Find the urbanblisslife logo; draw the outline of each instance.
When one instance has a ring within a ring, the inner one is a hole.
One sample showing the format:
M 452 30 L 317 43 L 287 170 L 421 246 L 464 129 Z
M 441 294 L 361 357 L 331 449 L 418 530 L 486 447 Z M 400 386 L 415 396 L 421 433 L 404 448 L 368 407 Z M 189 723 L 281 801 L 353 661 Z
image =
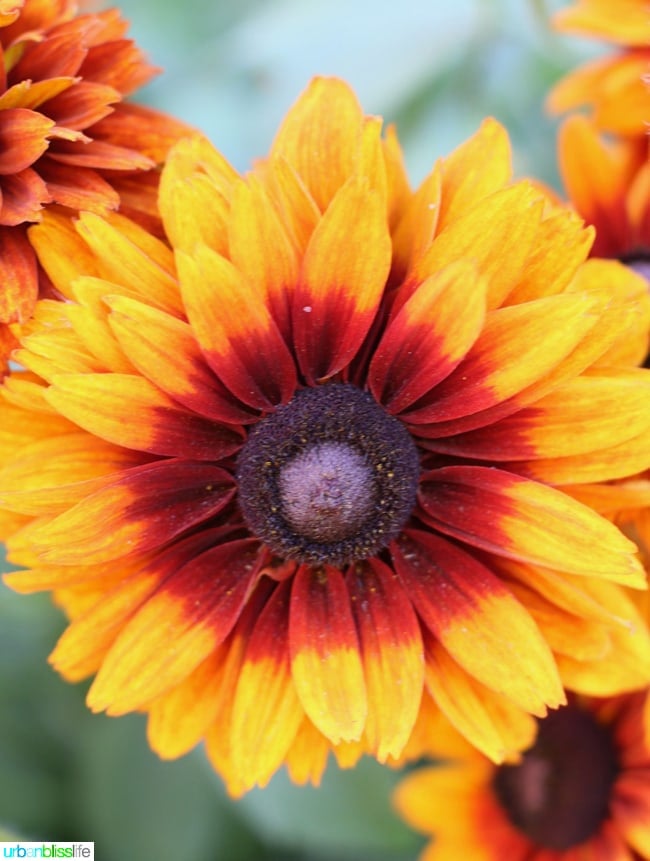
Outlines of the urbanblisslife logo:
M 94 842 L 28 842 L 0 841 L 0 846 L 2 850 L 1 858 L 24 859 L 42 858 L 47 859 L 94 859 Z

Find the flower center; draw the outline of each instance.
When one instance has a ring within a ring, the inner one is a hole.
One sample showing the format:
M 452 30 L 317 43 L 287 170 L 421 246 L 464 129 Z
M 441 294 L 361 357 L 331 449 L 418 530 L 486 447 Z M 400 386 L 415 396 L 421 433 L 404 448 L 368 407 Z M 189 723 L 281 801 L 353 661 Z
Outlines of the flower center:
M 416 446 L 403 424 L 385 412 L 371 395 L 352 385 L 336 383 L 298 391 L 291 401 L 257 424 L 250 434 L 238 458 L 237 475 L 240 508 L 251 531 L 280 556 L 314 564 L 328 563 L 337 565 L 374 555 L 399 534 L 414 507 L 419 474 L 419 458 Z
M 617 756 L 610 734 L 587 712 L 572 705 L 551 714 L 540 722 L 537 740 L 516 765 L 501 766 L 495 775 L 493 788 L 511 823 L 538 846 L 557 851 L 563 851 L 584 842 L 594 835 L 607 815 L 611 792 L 618 770 Z

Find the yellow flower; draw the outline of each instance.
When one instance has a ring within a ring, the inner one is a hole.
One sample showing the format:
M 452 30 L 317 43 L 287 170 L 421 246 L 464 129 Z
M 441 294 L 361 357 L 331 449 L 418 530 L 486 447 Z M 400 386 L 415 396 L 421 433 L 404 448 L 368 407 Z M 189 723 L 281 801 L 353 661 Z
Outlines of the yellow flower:
M 71 681 L 95 674 L 88 705 L 116 716 L 136 709 L 149 713 L 149 742 L 162 756 L 174 758 L 206 738 L 208 754 L 234 794 L 266 781 L 285 762 L 296 781 L 319 780 L 330 748 L 348 766 L 366 751 L 383 762 L 407 755 L 432 698 L 466 735 L 496 760 L 529 742 L 532 720 L 564 702 L 563 681 L 579 673 L 602 693 L 618 692 L 649 682 L 650 644 L 619 584 L 642 587 L 645 579 L 633 545 L 613 524 L 564 492 L 562 486 L 620 479 L 648 467 L 650 372 L 620 365 L 620 356 L 640 352 L 632 335 L 650 313 L 644 282 L 616 261 L 586 261 L 593 232 L 526 182 L 512 182 L 507 134 L 491 119 L 411 192 L 393 130 L 382 139 L 380 119 L 364 116 L 351 90 L 339 80 L 316 79 L 289 113 L 266 160 L 242 178 L 199 136 L 173 148 L 161 179 L 160 208 L 167 243 L 120 215 L 82 214 L 75 225 L 51 211 L 30 232 L 42 266 L 66 302 L 40 301 L 33 320 L 20 328 L 16 359 L 27 371 L 9 376 L 2 390 L 0 516 L 12 561 L 29 569 L 6 577 L 17 590 L 51 589 L 72 620 L 51 658 L 55 667 Z

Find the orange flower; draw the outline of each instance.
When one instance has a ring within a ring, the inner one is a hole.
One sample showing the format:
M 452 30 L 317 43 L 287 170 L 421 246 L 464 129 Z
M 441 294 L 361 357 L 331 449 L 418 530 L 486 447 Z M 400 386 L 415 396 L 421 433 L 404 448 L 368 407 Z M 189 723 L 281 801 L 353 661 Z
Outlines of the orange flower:
M 633 137 L 646 136 L 650 120 L 650 89 L 648 84 L 650 72 L 650 13 L 647 0 L 579 0 L 576 5 L 558 12 L 554 19 L 555 26 L 561 31 L 574 32 L 607 40 L 622 47 L 617 54 L 590 62 L 564 77 L 551 92 L 548 102 L 549 109 L 555 113 L 564 112 L 583 105 L 591 106 L 595 123 L 600 130 Z
M 421 854 L 422 861 L 455 861 L 462 857 L 478 861 L 582 861 L 639 861 L 650 858 L 650 735 L 645 731 L 643 711 L 649 699 L 647 690 L 609 699 L 572 698 L 567 706 L 540 721 L 537 739 L 517 762 L 496 767 L 457 738 L 444 739 L 445 729 L 440 726 L 437 750 L 448 764 L 413 772 L 397 787 L 395 805 L 408 823 L 436 840 Z
M 0 48 L 3 58 L 0 81 L 0 282 L 0 375 L 13 342 L 5 324 L 28 319 L 40 289 L 36 258 L 27 239 L 26 226 L 41 219 L 44 205 L 57 204 L 73 211 L 82 210 L 104 213 L 122 204 L 122 210 L 144 221 L 151 228 L 156 224 L 155 199 L 157 180 L 150 170 L 163 159 L 171 143 L 189 130 L 182 124 L 153 110 L 123 102 L 123 98 L 148 81 L 156 72 L 132 41 L 124 38 L 127 26 L 117 10 L 76 16 L 76 4 L 67 0 L 8 0 L 0 5 Z
M 650 280 L 650 177 L 649 142 L 647 138 L 630 139 L 620 138 L 612 142 L 604 140 L 595 127 L 586 117 L 574 116 L 567 119 L 560 130 L 558 149 L 560 170 L 565 188 L 572 204 L 580 216 L 596 228 L 596 236 L 592 250 L 592 256 L 616 258 L 634 267 Z
M 532 719 L 564 701 L 563 685 L 577 677 L 585 692 L 615 693 L 649 683 L 650 640 L 619 583 L 640 588 L 645 580 L 633 544 L 610 523 L 561 488 L 625 477 L 648 467 L 650 372 L 625 365 L 642 357 L 636 333 L 650 318 L 645 282 L 614 261 L 586 260 L 593 232 L 526 182 L 512 183 L 507 134 L 492 120 L 431 173 L 416 192 L 409 190 L 394 132 L 382 139 L 380 119 L 365 116 L 346 84 L 318 78 L 288 113 L 266 161 L 241 178 L 203 138 L 191 138 L 172 149 L 161 178 L 160 209 L 169 246 L 122 216 L 82 213 L 75 225 L 52 210 L 29 232 L 41 263 L 66 302 L 40 301 L 33 320 L 20 327 L 16 359 L 27 370 L 5 381 L 0 426 L 0 521 L 12 561 L 29 569 L 6 578 L 19 591 L 51 589 L 72 620 L 51 661 L 71 681 L 96 673 L 88 704 L 115 716 L 138 709 L 149 713 L 149 742 L 163 757 L 179 756 L 205 737 L 209 756 L 234 794 L 266 782 L 285 761 L 295 781 L 319 780 L 330 748 L 348 766 L 365 751 L 383 761 L 404 756 L 432 698 L 465 734 L 496 760 L 529 742 Z

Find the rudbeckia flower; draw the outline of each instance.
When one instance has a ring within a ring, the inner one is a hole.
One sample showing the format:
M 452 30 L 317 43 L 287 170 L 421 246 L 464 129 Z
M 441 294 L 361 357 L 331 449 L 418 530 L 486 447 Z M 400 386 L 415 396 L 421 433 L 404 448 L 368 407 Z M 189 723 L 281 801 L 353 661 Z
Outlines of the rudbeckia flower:
M 189 130 L 185 125 L 148 108 L 128 104 L 122 100 L 157 74 L 134 43 L 124 36 L 128 26 L 116 9 L 78 16 L 76 3 L 65 0 L 12 0 L 0 4 L 0 48 L 2 55 L 0 86 L 0 351 L 0 375 L 13 343 L 7 324 L 29 318 L 40 289 L 37 262 L 26 235 L 27 224 L 41 220 L 44 205 L 57 204 L 74 212 L 80 209 L 103 213 L 118 207 L 153 227 L 157 220 L 155 200 L 157 179 L 151 169 L 162 161 L 171 143 Z
M 569 704 L 540 721 L 536 742 L 515 762 L 496 766 L 458 738 L 443 739 L 444 728 L 440 728 L 439 750 L 448 761 L 440 766 L 413 771 L 396 789 L 395 804 L 406 821 L 419 831 L 436 837 L 420 856 L 423 861 L 456 861 L 461 857 L 481 861 L 578 861 L 597 858 L 601 861 L 639 861 L 650 858 L 650 735 L 644 727 L 643 711 L 648 699 L 647 690 L 606 699 L 571 698 Z
M 610 0 L 580 0 L 576 4 L 556 13 L 554 23 L 558 30 L 605 40 L 620 47 L 616 54 L 588 62 L 563 78 L 550 93 L 547 107 L 556 114 L 583 106 L 589 106 L 598 129 L 618 134 L 636 137 L 647 135 L 650 118 L 650 17 L 647 0 L 621 0 L 615 3 Z
M 599 134 L 593 123 L 584 116 L 574 116 L 567 119 L 561 127 L 558 142 L 559 165 L 565 189 L 573 206 L 581 217 L 596 228 L 596 236 L 591 252 L 593 256 L 615 258 L 631 266 L 650 281 L 650 173 L 649 142 L 647 138 L 621 138 L 609 141 Z
M 348 766 L 365 751 L 383 761 L 400 758 L 431 699 L 496 760 L 530 740 L 528 725 L 565 701 L 562 678 L 596 659 L 608 668 L 591 683 L 611 694 L 649 682 L 650 641 L 618 583 L 641 589 L 645 578 L 633 544 L 612 523 L 563 491 L 563 486 L 623 478 L 648 467 L 650 372 L 629 365 L 640 323 L 648 330 L 650 304 L 643 280 L 615 261 L 586 260 L 594 232 L 528 182 L 512 182 L 508 136 L 492 119 L 411 192 L 393 130 L 382 138 L 380 119 L 365 116 L 349 87 L 335 79 L 316 79 L 289 112 L 266 159 L 240 177 L 203 137 L 193 137 L 173 147 L 161 178 L 159 205 L 167 243 L 120 215 L 81 214 L 75 226 L 52 210 L 29 232 L 43 268 L 67 302 L 40 301 L 32 320 L 16 330 L 22 346 L 13 357 L 25 370 L 6 379 L 0 420 L 0 523 L 12 562 L 27 568 L 6 578 L 19 591 L 50 589 L 71 620 L 50 660 L 70 681 L 96 674 L 87 698 L 91 709 L 115 715 L 146 711 L 150 744 L 162 757 L 177 757 L 205 738 L 208 755 L 234 795 L 266 781 L 285 762 L 295 781 L 318 781 L 330 749 Z

